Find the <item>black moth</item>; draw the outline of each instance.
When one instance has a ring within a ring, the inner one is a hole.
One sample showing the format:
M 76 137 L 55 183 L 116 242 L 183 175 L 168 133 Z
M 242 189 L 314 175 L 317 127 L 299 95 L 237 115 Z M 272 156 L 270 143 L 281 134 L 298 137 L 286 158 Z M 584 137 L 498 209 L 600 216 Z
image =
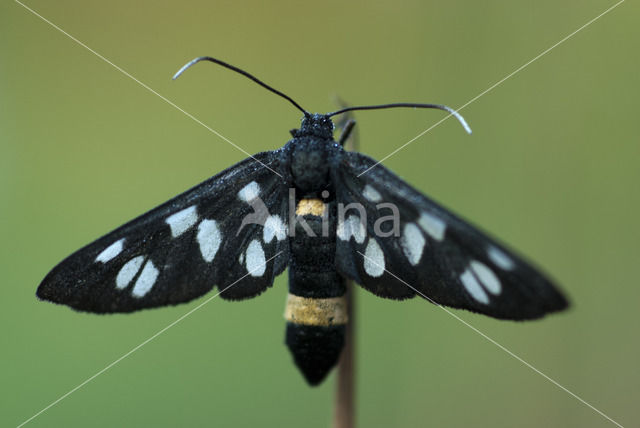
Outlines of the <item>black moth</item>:
M 428 104 L 395 104 L 347 108 L 328 114 L 310 114 L 290 98 L 242 70 L 214 58 L 204 57 L 191 61 L 173 77 L 201 60 L 211 61 L 242 74 L 288 100 L 304 113 L 300 129 L 290 131 L 293 137 L 283 148 L 254 155 L 139 217 L 72 254 L 49 273 L 37 289 L 37 297 L 84 311 L 99 313 L 127 312 L 190 301 L 208 292 L 217 284 L 223 299 L 239 300 L 258 296 L 273 284 L 274 278 L 289 267 L 289 294 L 286 311 L 286 342 L 299 369 L 312 386 L 320 383 L 337 361 L 344 344 L 346 318 L 345 280 L 351 279 L 380 297 L 402 300 L 419 295 L 436 304 L 465 309 L 501 319 L 526 320 L 567 308 L 568 302 L 546 277 L 489 237 L 412 188 L 394 174 L 363 154 L 345 151 L 342 146 L 352 126 L 348 126 L 338 142 L 333 139 L 332 116 L 354 110 L 395 107 L 423 107 L 444 109 L 457 117 L 466 128 L 464 120 L 448 107 Z

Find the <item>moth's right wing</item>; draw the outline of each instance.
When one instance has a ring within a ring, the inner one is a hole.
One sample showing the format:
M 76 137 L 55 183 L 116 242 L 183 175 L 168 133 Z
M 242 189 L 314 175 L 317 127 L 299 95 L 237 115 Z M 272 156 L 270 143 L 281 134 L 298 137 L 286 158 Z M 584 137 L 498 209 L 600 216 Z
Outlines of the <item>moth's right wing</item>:
M 417 294 L 434 303 L 465 309 L 504 319 L 531 319 L 566 308 L 569 302 L 543 273 L 534 268 L 522 258 L 470 224 L 420 193 L 383 166 L 366 156 L 356 152 L 345 152 L 340 163 L 333 169 L 333 179 L 336 184 L 338 202 L 363 207 L 364 213 L 348 211 L 337 229 L 336 265 L 339 273 L 357 282 L 365 288 L 382 297 L 398 299 L 410 298 Z M 394 231 L 389 220 L 396 217 L 398 229 Z
M 36 295 L 42 299 L 67 305 L 77 310 L 102 313 L 135 311 L 141 309 L 187 302 L 211 290 L 217 284 L 224 298 L 241 299 L 256 296 L 268 288 L 287 265 L 289 250 L 286 228 L 288 187 L 288 168 L 282 150 L 260 153 L 233 166 L 124 225 L 74 253 L 53 269 L 40 284 Z

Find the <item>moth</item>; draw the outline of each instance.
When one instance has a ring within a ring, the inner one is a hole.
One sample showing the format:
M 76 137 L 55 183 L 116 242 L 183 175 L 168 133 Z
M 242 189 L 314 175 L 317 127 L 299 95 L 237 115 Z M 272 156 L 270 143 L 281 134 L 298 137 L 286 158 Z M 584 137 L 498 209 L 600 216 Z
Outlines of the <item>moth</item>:
M 225 170 L 102 237 L 67 257 L 44 278 L 37 291 L 37 297 L 85 312 L 102 313 L 128 312 L 188 302 L 218 287 L 222 299 L 239 300 L 256 297 L 271 287 L 276 277 L 289 267 L 289 293 L 285 311 L 287 344 L 296 364 L 310 385 L 320 384 L 337 361 L 343 347 L 347 320 L 345 280 L 352 280 L 379 297 L 400 300 L 421 296 L 432 303 L 472 311 L 500 319 L 523 320 L 538 318 L 569 306 L 566 299 L 547 277 L 498 242 L 425 196 L 371 158 L 342 148 L 355 122 L 345 127 L 342 137 L 334 141 L 332 117 L 351 111 L 399 107 L 437 108 L 452 113 L 470 133 L 464 119 L 452 109 L 442 105 L 402 103 L 344 108 L 328 114 L 310 114 L 292 99 L 243 70 L 212 57 L 198 57 L 183 67 L 174 78 L 199 61 L 210 61 L 241 74 L 289 101 L 304 114 L 300 128 L 291 131 L 292 138 L 280 149 L 259 153 Z

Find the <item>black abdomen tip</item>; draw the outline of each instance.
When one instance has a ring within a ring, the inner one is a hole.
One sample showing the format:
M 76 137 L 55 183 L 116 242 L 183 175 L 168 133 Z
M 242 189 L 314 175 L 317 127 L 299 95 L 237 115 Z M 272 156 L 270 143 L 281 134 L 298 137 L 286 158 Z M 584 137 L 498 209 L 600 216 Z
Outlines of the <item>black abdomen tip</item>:
M 286 336 L 286 343 L 293 356 L 295 363 L 303 374 L 309 384 L 313 386 L 320 384 L 325 378 L 329 372 L 337 363 L 344 345 L 345 325 L 319 326 L 296 324 L 287 321 Z

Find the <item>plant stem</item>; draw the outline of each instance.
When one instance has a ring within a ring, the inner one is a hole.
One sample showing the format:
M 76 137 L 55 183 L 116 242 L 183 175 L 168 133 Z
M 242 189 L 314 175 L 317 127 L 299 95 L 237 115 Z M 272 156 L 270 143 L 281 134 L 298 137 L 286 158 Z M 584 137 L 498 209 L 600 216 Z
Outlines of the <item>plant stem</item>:
M 355 327 L 354 304 L 354 296 L 352 282 L 347 280 L 347 308 L 349 320 L 346 326 L 345 345 L 341 355 L 337 370 L 337 380 L 335 396 L 334 418 L 333 425 L 334 428 L 354 428 L 354 379 L 355 375 L 354 370 L 354 337 Z
M 333 428 L 353 428 L 355 424 L 354 404 L 355 400 L 355 336 L 356 328 L 355 305 L 355 295 L 353 282 L 346 280 L 346 287 L 348 322 L 346 326 L 345 337 L 345 345 L 340 358 L 337 369 L 337 380 L 335 396 Z M 358 150 L 359 143 L 358 132 L 354 130 L 355 126 L 355 122 L 349 113 L 343 116 L 340 128 L 347 133 L 340 138 L 345 137 L 350 150 Z M 337 99 L 337 103 L 343 108 L 348 106 L 344 101 Z

